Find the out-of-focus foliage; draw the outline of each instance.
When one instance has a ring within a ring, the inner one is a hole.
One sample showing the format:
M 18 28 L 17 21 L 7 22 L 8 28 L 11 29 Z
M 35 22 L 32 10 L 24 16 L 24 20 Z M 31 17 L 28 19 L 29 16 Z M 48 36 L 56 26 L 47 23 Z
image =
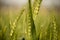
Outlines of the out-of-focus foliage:
M 22 10 L 19 11 L 19 12 L 15 12 L 15 11 L 13 12 L 10 10 L 8 11 L 8 10 L 5 10 L 0 12 L 0 40 L 60 40 L 60 27 L 59 26 L 60 26 L 60 19 L 58 18 L 59 17 L 58 14 L 57 15 L 55 11 L 51 11 L 44 14 L 45 13 L 40 10 L 40 7 L 41 5 L 40 5 L 41 4 L 42 0 L 33 0 L 34 2 L 32 3 L 32 1 L 31 0 L 28 0 L 28 4 L 23 7 L 22 7 Z M 3 11 L 6 11 L 6 12 Z M 45 11 L 47 11 L 45 10 Z M 17 11 L 17 10 L 16 10 Z M 43 10 L 44 11 L 44 10 Z M 15 14 L 14 14 L 15 13 Z

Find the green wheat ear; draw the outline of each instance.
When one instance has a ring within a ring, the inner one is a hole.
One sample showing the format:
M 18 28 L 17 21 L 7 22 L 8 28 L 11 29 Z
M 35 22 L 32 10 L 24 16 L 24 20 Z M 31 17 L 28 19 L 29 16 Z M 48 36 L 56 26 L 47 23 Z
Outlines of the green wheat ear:
M 57 40 L 57 26 L 56 19 L 55 15 L 52 15 L 52 19 L 53 31 L 53 40 Z
M 36 5 L 34 5 L 35 7 L 32 8 L 32 6 L 31 6 L 31 0 L 28 0 L 28 4 L 29 4 L 29 13 L 28 13 L 28 19 L 27 19 L 27 22 L 28 22 L 28 34 L 30 36 L 31 39 L 30 40 L 39 40 L 39 37 L 40 35 L 39 35 L 38 36 L 36 35 L 36 28 L 35 28 L 34 19 L 35 17 L 34 17 L 34 14 L 36 16 L 38 14 L 40 6 L 42 0 L 35 0 L 35 2 L 34 2 Z M 37 11 L 36 13 L 35 11 Z M 36 2 L 36 1 L 38 1 Z M 32 10 L 32 9 L 34 9 Z M 36 6 L 37 5 L 37 6 Z M 35 14 L 36 14 L 36 15 Z M 32 38 L 31 38 L 32 37 Z
M 51 12 L 52 14 L 50 16 L 50 23 L 47 29 L 47 33 L 46 40 L 49 40 L 47 39 L 52 40 L 57 40 L 57 31 L 58 33 L 57 28 L 56 17 L 55 13 Z
M 36 40 L 36 31 L 34 22 L 32 12 L 31 1 L 32 0 L 28 0 L 29 8 L 28 19 L 27 18 L 28 28 L 28 34 L 30 37 L 30 39 L 28 40 Z M 30 31 L 29 32 L 29 30 L 30 30 Z
M 56 14 L 54 10 L 52 14 L 52 18 L 53 28 L 53 40 L 57 40 L 58 38 L 58 31 L 57 27 L 58 29 L 57 23 Z
M 33 7 L 33 17 L 34 21 L 35 19 L 38 14 L 40 9 L 40 5 L 42 1 L 43 0 L 34 0 Z
M 15 32 L 17 25 L 17 24 L 21 17 L 25 9 L 21 10 L 21 11 L 20 15 L 18 15 L 12 25 L 11 20 L 10 23 L 10 29 L 11 27 L 10 35 L 10 39 L 13 40 L 17 40 L 17 36 L 16 38 L 17 34 L 16 32 L 15 34 Z M 14 39 L 14 37 L 15 37 L 15 38 Z

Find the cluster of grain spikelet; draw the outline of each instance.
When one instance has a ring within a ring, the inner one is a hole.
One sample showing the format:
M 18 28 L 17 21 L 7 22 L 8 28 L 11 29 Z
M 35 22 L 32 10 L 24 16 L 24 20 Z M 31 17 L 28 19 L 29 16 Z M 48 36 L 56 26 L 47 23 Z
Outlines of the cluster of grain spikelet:
M 39 13 L 40 5 L 42 0 L 35 0 L 33 4 L 33 18 L 35 19 L 38 13 Z
M 54 15 L 53 18 L 53 26 L 54 24 L 53 31 L 53 36 L 54 36 L 53 40 L 57 40 L 57 28 L 56 19 Z
M 20 14 L 18 15 L 12 25 L 11 20 L 10 22 L 10 26 L 11 30 L 10 33 L 10 37 L 13 37 L 15 30 L 17 26 L 17 24 L 20 19 L 20 18 L 22 15 L 24 11 L 24 9 L 22 9 Z M 16 35 L 16 34 L 15 33 L 15 35 Z

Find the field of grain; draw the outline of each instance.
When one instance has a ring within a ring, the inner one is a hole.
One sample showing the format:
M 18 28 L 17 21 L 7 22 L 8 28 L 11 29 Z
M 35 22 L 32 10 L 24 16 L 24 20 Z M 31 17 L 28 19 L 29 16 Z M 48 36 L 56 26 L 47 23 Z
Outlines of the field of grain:
M 0 5 L 1 5 L 0 8 L 0 40 L 60 40 L 60 11 L 58 11 L 52 8 L 49 10 L 46 8 L 41 4 L 42 2 L 42 0 L 33 0 L 33 3 L 32 0 L 28 0 L 26 4 L 20 6 L 16 5 L 12 5 L 6 4 L 8 5 L 3 4 L 5 5 L 1 4 Z

